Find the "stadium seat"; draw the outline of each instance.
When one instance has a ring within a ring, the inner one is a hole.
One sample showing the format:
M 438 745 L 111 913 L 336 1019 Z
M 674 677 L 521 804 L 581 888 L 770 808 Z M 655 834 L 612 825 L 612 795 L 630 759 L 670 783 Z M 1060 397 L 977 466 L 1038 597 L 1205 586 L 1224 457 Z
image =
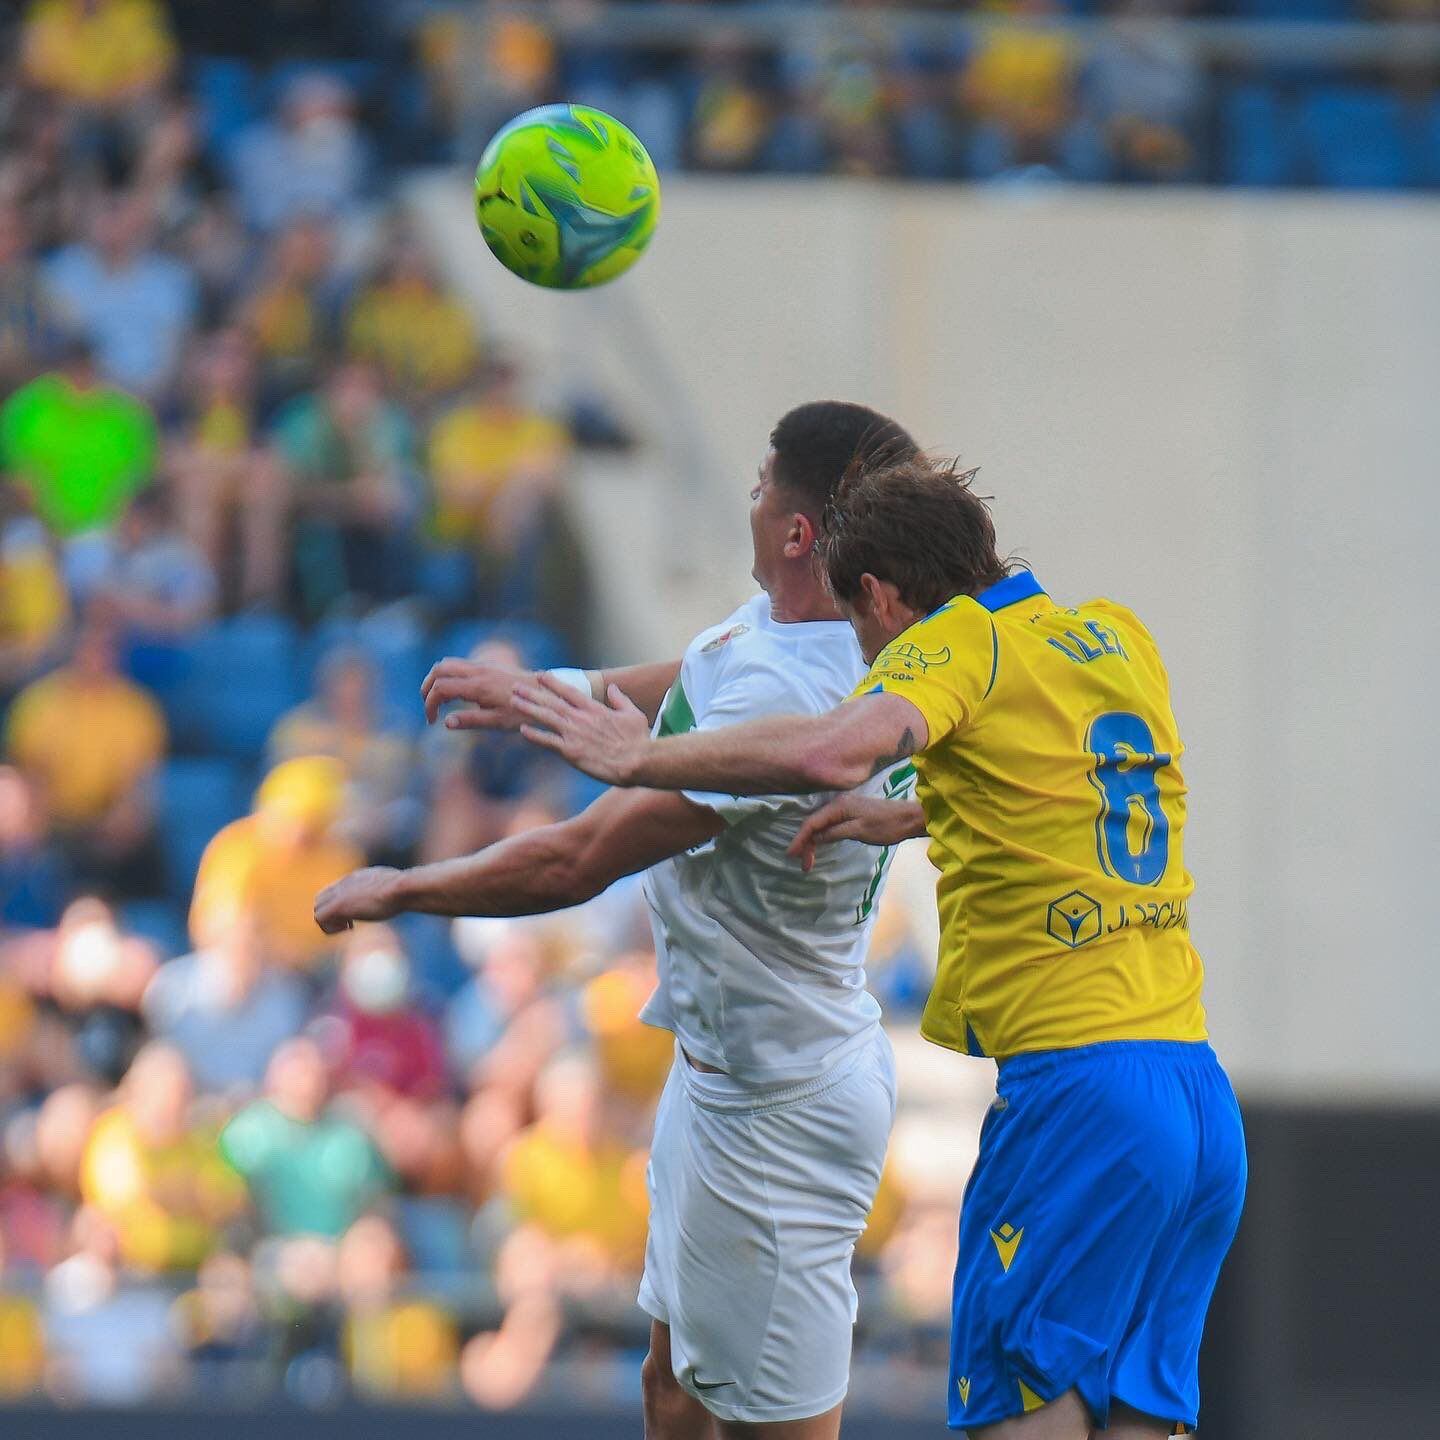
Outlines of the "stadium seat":
M 1372 88 L 1326 87 L 1307 94 L 1301 103 L 1300 128 L 1308 173 L 1321 185 L 1338 188 L 1402 188 L 1415 182 L 1412 157 L 1407 150 L 1404 113 L 1400 99 L 1392 93 Z
M 182 757 L 168 760 L 160 771 L 158 790 L 158 818 L 163 850 L 167 891 L 177 903 L 188 903 L 203 850 L 213 836 L 222 828 L 248 811 L 250 798 L 249 771 L 232 760 Z
M 148 941 L 156 948 L 162 960 L 170 960 L 187 952 L 190 947 L 183 906 L 172 900 L 142 900 L 125 903 L 120 909 L 119 915 L 123 929 Z
M 1354 0 L 1235 0 L 1234 13 L 1241 19 L 1299 22 L 1342 22 L 1356 20 L 1357 16 Z
M 564 641 L 547 627 L 531 621 L 506 620 L 502 621 L 458 622 L 445 628 L 440 637 L 435 658 L 466 655 L 477 645 L 490 640 L 507 642 L 518 648 L 526 664 L 538 668 L 548 668 L 571 663 Z
M 461 548 L 425 548 L 417 555 L 415 581 L 417 592 L 442 616 L 449 617 L 462 613 L 474 604 L 476 585 L 475 562 L 472 552 Z
M 259 759 L 274 721 L 303 698 L 301 641 L 293 623 L 279 616 L 259 613 L 236 616 L 209 629 L 194 643 L 192 665 L 185 684 L 183 699 L 176 708 L 184 739 L 191 749 L 251 761 Z
M 1271 87 L 1249 83 L 1232 89 L 1224 98 L 1221 119 L 1221 178 L 1227 183 L 1246 186 L 1278 186 L 1296 183 L 1299 177 L 1299 147 L 1295 123 L 1288 107 Z
M 398 1227 L 413 1268 L 419 1275 L 442 1282 L 458 1276 L 463 1277 L 473 1258 L 470 1253 L 469 1235 L 472 1215 L 466 1208 L 448 1197 L 404 1197 L 397 1202 L 395 1214 Z
M 254 73 L 244 60 L 214 57 L 196 59 L 192 70 L 202 131 L 208 151 L 215 157 L 223 161 L 237 135 L 259 116 L 259 103 Z
M 377 675 L 376 703 L 388 724 L 407 729 L 418 728 L 424 721 L 419 699 L 419 687 L 435 658 L 434 647 L 413 612 L 394 608 L 380 611 L 362 620 L 345 619 L 327 620 L 317 627 L 306 643 L 303 667 L 310 693 L 314 693 L 320 667 L 337 649 L 352 648 L 362 651 L 375 667 Z
M 1416 136 L 1419 148 L 1418 167 L 1422 184 L 1440 189 L 1440 95 L 1437 95 L 1425 108 L 1419 118 Z
M 455 949 L 451 937 L 451 920 L 444 917 L 414 913 L 400 916 L 392 923 L 411 962 L 413 982 L 418 999 L 428 1010 L 437 1011 L 470 980 L 472 974 Z

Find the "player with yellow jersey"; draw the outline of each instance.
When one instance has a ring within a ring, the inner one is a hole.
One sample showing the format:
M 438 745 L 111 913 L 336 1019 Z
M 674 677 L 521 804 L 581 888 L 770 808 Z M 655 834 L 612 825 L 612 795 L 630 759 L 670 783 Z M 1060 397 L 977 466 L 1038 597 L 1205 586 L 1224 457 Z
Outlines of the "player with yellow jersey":
M 998 555 L 990 513 L 961 473 L 916 462 L 850 476 L 826 513 L 823 558 L 832 590 L 854 627 L 871 670 L 847 703 L 818 718 L 788 717 L 655 741 L 621 695 L 607 707 L 541 685 L 524 688 L 516 702 L 532 719 L 527 735 L 612 783 L 739 793 L 847 791 L 906 754 L 916 757 L 919 804 L 844 794 L 810 817 L 791 848 L 808 866 L 818 844 L 852 839 L 880 845 L 928 832 L 942 926 L 939 968 L 921 1028 L 928 1038 L 961 1052 L 997 1058 L 999 1082 L 962 1212 L 955 1289 L 949 1424 L 986 1440 L 1151 1440 L 1197 1424 L 1197 1358 L 1205 1314 L 1243 1204 L 1246 1164 L 1238 1105 L 1206 1037 L 1201 962 L 1189 938 L 1190 879 L 1182 859 L 1186 788 L 1166 673 L 1151 635 L 1128 609 L 1101 599 L 1068 608 L 1053 601 L 1030 571 L 1011 571 Z

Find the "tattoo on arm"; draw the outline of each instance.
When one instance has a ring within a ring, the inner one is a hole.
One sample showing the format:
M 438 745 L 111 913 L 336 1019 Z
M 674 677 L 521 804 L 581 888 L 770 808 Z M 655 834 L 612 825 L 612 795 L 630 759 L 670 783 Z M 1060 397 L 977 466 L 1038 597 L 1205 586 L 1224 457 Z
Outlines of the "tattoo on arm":
M 877 757 L 873 763 L 870 772 L 872 776 L 898 763 L 913 754 L 916 748 L 916 742 L 912 727 L 906 726 L 894 753 Z

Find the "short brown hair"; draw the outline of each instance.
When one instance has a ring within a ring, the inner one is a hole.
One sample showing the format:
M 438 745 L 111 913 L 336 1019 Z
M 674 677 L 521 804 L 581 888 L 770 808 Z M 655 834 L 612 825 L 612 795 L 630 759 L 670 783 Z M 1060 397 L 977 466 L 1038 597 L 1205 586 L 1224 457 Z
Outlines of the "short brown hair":
M 975 469 L 962 470 L 957 462 L 941 465 L 919 457 L 879 466 L 853 466 L 837 489 L 825 513 L 819 552 L 833 593 L 842 603 L 853 603 L 861 591 L 861 578 L 866 572 L 895 585 L 903 603 L 926 614 L 959 594 L 975 595 L 1007 576 L 1009 567 L 997 552 L 994 526 L 986 501 L 972 491 Z

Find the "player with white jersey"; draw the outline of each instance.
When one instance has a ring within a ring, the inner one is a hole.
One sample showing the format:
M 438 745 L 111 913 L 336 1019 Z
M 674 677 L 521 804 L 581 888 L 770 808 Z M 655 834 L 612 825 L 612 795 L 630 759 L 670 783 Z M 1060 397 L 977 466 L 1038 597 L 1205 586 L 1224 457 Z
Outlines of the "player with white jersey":
M 676 1035 L 676 1059 L 657 1111 L 650 1163 L 650 1231 L 639 1303 L 654 1319 L 643 1390 L 648 1440 L 732 1439 L 778 1424 L 788 1440 L 832 1440 L 839 1432 L 856 1304 L 849 1263 L 879 1184 L 895 1107 L 893 1058 L 865 983 L 864 953 L 890 853 L 859 845 L 830 846 L 807 874 L 786 853 L 805 821 L 829 796 L 741 797 L 714 793 L 614 790 L 573 819 L 515 836 L 474 855 L 409 870 L 360 870 L 318 896 L 315 918 L 327 932 L 406 911 L 510 917 L 559 909 L 588 899 L 622 876 L 645 869 L 660 979 L 642 1017 Z M 845 699 L 865 671 L 859 648 L 812 561 L 818 528 L 828 496 L 857 456 L 914 454 L 915 444 L 897 425 L 864 407 L 826 401 L 792 410 L 775 428 L 751 496 L 756 578 L 765 591 L 693 641 L 680 663 L 562 677 L 593 694 L 623 689 L 650 714 L 656 735 L 712 730 L 767 716 L 826 712 Z M 470 662 L 444 661 L 425 682 L 427 714 L 458 698 L 471 707 L 446 721 L 453 727 L 519 725 L 510 698 L 521 675 Z M 869 782 L 877 795 L 905 796 L 914 784 L 914 768 L 899 760 Z

